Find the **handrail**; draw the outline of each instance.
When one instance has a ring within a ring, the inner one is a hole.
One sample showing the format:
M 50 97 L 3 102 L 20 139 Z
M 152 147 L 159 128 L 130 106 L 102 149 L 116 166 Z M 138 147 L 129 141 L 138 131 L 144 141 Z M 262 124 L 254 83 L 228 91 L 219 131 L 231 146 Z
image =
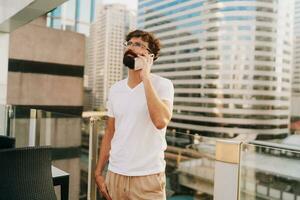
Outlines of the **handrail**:
M 187 157 L 188 158 L 203 158 L 203 157 L 211 160 L 215 160 L 215 158 L 214 156 L 207 153 L 203 153 L 192 149 L 183 148 L 172 146 L 169 145 L 167 148 L 167 152 L 170 153 L 175 153 L 180 154 Z
M 249 142 L 249 144 L 262 146 L 264 147 L 275 148 L 283 150 L 294 151 L 298 153 L 300 153 L 300 147 L 289 145 L 277 143 L 268 142 L 264 141 L 260 141 L 257 140 Z

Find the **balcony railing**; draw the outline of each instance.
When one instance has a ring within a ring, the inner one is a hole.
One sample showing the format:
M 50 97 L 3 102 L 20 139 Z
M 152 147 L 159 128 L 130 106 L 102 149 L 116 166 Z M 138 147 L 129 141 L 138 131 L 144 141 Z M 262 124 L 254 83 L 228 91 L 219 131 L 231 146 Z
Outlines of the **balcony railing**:
M 278 141 L 273 142 L 252 140 L 242 141 L 241 137 L 228 139 L 222 138 L 206 137 L 195 134 L 184 133 L 168 130 L 166 136 L 168 146 L 165 152 L 167 183 L 166 188 L 168 200 L 182 199 L 186 200 L 190 199 L 241 200 L 263 199 L 278 200 L 300 200 L 300 151 L 299 142 L 286 143 Z M 0 106 L 0 132 L 15 137 L 17 141 L 17 146 L 44 145 L 53 144 L 57 147 L 63 147 L 67 138 L 59 138 L 70 132 L 79 130 L 81 137 L 81 159 L 80 163 L 81 175 L 81 188 L 80 199 L 96 200 L 101 198 L 97 191 L 93 176 L 97 160 L 102 137 L 104 133 L 106 118 L 106 113 L 94 112 L 85 113 L 81 117 L 33 109 L 28 109 L 12 106 Z M 300 136 L 294 135 L 289 136 L 294 141 L 299 140 Z

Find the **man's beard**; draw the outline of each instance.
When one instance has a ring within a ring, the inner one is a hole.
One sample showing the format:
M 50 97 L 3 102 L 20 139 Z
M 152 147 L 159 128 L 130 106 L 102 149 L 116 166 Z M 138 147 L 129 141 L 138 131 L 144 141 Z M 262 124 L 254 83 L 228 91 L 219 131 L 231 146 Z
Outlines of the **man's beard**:
M 135 59 L 137 56 L 137 54 L 131 50 L 129 50 L 125 52 L 123 59 L 123 64 L 130 69 L 133 69 L 134 71 L 135 65 Z

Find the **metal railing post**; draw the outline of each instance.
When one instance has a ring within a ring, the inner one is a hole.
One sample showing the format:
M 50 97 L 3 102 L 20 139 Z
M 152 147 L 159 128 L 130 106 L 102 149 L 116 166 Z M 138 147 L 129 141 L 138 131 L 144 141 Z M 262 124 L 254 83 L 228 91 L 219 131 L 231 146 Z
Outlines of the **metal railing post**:
M 100 118 L 98 117 L 90 117 L 89 136 L 89 153 L 88 176 L 88 200 L 96 200 L 97 194 L 97 189 L 94 177 L 94 171 L 96 167 L 97 158 L 98 152 L 97 153 L 98 147 L 98 138 L 99 126 Z

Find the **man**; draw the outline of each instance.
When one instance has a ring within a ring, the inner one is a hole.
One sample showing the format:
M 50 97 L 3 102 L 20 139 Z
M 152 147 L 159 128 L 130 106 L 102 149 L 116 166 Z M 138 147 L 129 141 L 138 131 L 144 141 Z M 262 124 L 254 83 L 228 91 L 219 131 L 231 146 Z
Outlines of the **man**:
M 166 128 L 172 116 L 174 89 L 172 82 L 169 80 L 153 74 L 150 72 L 153 61 L 157 59 L 160 48 L 159 40 L 154 37 L 153 34 L 140 30 L 135 30 L 127 35 L 125 44 L 126 48 L 123 60 L 124 65 L 128 67 L 128 77 L 114 84 L 109 91 L 107 107 L 108 109 L 108 115 L 107 126 L 103 137 L 98 161 L 95 172 L 95 177 L 98 188 L 104 197 L 108 200 L 147 200 L 166 200 L 165 188 L 166 182 L 164 152 L 167 146 L 165 138 Z M 109 164 L 106 179 L 102 174 L 103 170 L 109 158 Z

